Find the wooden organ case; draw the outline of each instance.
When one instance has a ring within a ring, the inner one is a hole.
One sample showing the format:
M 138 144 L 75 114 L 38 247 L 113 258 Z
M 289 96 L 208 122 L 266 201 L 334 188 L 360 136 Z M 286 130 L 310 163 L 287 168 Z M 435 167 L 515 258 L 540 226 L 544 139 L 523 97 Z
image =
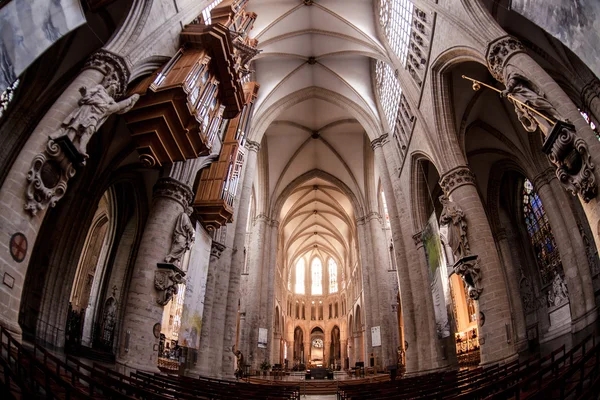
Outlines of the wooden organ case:
M 259 86 L 256 82 L 248 82 L 244 84 L 245 104 L 239 116 L 230 120 L 226 130 L 219 159 L 206 168 L 202 170 L 200 180 L 193 204 L 195 214 L 209 232 L 215 230 L 233 220 L 233 203 L 237 191 L 237 187 L 246 155 L 244 146 L 250 125 L 250 121 Z
M 124 116 L 136 144 L 140 159 L 147 166 L 161 166 L 210 154 L 215 139 L 225 128 L 228 120 L 239 115 L 245 102 L 241 81 L 250 72 L 247 65 L 258 52 L 256 46 L 258 41 L 248 38 L 248 32 L 252 29 L 256 14 L 244 11 L 247 0 L 226 0 L 208 14 L 199 17 L 184 28 L 181 34 L 182 47 L 164 67 L 135 86 L 130 93 L 136 93 L 141 96 L 134 108 Z

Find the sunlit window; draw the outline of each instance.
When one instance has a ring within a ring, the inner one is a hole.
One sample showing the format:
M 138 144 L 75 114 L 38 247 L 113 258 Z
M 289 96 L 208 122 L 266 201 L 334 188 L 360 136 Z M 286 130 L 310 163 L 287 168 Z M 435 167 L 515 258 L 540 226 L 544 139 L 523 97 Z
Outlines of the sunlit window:
M 335 293 L 338 291 L 337 272 L 337 265 L 335 261 L 331 258 L 330 257 L 328 261 L 329 283 L 329 293 Z
M 202 15 L 205 23 L 206 25 L 210 25 L 211 23 L 211 12 L 216 6 L 220 4 L 223 0 L 215 0 L 210 4 L 202 11 Z
M 300 258 L 296 264 L 296 270 L 295 289 L 295 293 L 300 294 L 304 294 L 305 292 L 305 279 L 304 281 L 305 273 L 305 262 L 303 258 Z
M 555 274 L 562 272 L 562 266 L 558 249 L 546 214 L 540 198 L 535 191 L 532 183 L 527 179 L 525 179 L 523 190 L 523 212 L 528 234 L 530 238 L 538 266 L 542 283 L 543 286 L 551 283 L 554 278 Z
M 413 3 L 409 0 L 382 0 L 380 11 L 380 23 L 390 46 L 396 55 L 401 61 L 403 65 L 406 65 L 406 61 L 410 36 L 413 11 Z
M 375 73 L 376 73 L 376 86 L 378 98 L 388 123 L 390 130 L 394 128 L 399 106 L 402 90 L 393 70 L 388 64 L 382 61 L 377 61 Z
M 322 280 L 322 266 L 320 258 L 315 257 L 312 262 L 311 267 L 311 277 L 312 275 L 311 284 L 311 295 L 323 295 Z
M 390 220 L 387 205 L 384 192 L 382 190 L 381 194 L 383 209 L 387 228 L 390 228 Z

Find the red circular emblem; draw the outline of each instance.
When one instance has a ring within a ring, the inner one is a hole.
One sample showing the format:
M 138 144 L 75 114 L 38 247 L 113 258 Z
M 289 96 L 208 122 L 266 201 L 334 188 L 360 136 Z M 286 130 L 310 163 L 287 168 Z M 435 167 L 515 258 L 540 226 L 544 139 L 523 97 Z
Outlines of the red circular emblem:
M 10 252 L 13 259 L 18 262 L 22 262 L 26 256 L 28 244 L 27 240 L 24 234 L 19 232 L 14 234 L 13 234 L 10 240 Z

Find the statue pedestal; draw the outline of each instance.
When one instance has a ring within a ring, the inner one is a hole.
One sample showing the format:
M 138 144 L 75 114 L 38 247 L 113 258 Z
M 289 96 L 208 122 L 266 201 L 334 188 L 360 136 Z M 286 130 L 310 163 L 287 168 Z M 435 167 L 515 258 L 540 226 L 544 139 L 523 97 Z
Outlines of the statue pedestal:
M 85 159 L 84 155 L 79 152 L 73 143 L 66 134 L 55 139 L 54 138 L 54 142 L 59 145 L 66 156 L 71 162 L 75 167 L 84 166 L 85 164 Z
M 481 272 L 478 264 L 479 260 L 477 255 L 469 255 L 464 257 L 463 257 L 456 262 L 453 267 L 455 273 L 462 278 L 462 279 L 467 285 L 469 297 L 476 301 L 483 290 L 481 286 Z
M 162 269 L 166 269 L 171 270 L 175 272 L 180 274 L 183 277 L 185 277 L 186 273 L 184 272 L 174 264 L 170 263 L 157 263 L 157 268 Z
M 544 343 L 570 332 L 571 330 L 571 316 L 569 302 L 565 302 L 564 304 L 558 306 L 550 307 L 548 310 L 550 321 L 550 326 L 548 331 L 543 336 L 540 341 L 540 343 Z

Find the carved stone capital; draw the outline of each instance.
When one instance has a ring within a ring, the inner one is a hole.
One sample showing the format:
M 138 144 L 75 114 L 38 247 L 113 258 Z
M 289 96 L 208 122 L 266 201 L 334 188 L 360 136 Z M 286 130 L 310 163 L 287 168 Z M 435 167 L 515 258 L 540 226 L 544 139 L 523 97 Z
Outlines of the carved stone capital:
M 506 240 L 507 238 L 507 234 L 506 229 L 502 228 L 501 228 L 497 230 L 496 235 L 496 239 L 499 241 Z
M 213 240 L 211 247 L 211 249 L 210 260 L 214 262 L 215 261 L 219 259 L 220 259 L 222 252 L 225 250 L 226 246 L 218 242 Z
M 118 84 L 118 91 L 114 99 L 122 98 L 125 95 L 130 75 L 130 72 L 124 59 L 120 56 L 104 49 L 100 49 L 90 56 L 84 65 L 83 70 L 88 69 L 94 69 L 102 72 L 105 76 L 112 75 Z
M 280 224 L 280 222 L 276 220 L 272 219 L 271 221 L 270 219 L 270 226 L 275 227 L 273 228 L 278 228 Z
M 417 248 L 419 248 L 423 246 L 422 236 L 422 232 L 418 232 L 412 235 L 412 236 L 414 243 Z
M 160 178 L 155 185 L 153 191 L 153 198 L 157 198 L 162 197 L 169 198 L 181 204 L 186 211 L 193 198 L 193 192 L 188 186 L 172 178 L 164 177 L 166 178 Z
M 260 143 L 253 141 L 247 140 L 244 147 L 250 151 L 258 152 L 260 149 Z
M 39 210 L 45 210 L 48 206 L 54 207 L 59 200 L 63 197 L 67 189 L 67 182 L 75 175 L 76 171 L 72 162 L 64 151 L 62 147 L 52 140 L 48 140 L 46 149 L 33 158 L 31 167 L 27 175 L 27 180 L 29 183 L 26 189 L 26 200 L 24 208 L 27 211 L 34 217 Z
M 366 221 L 366 217 L 364 216 L 356 218 L 356 224 L 359 225 L 364 225 Z
M 554 170 L 553 168 L 549 168 L 543 171 L 532 179 L 532 182 L 536 190 L 539 191 L 539 189 L 545 185 L 549 184 L 551 180 L 555 178 Z
M 509 35 L 506 35 L 489 42 L 486 51 L 486 59 L 489 71 L 495 79 L 503 83 L 504 83 L 503 74 L 503 69 L 510 58 L 514 55 L 520 53 L 525 52 L 525 49 L 522 43 L 517 39 Z
M 453 268 L 455 273 L 462 278 L 466 285 L 468 290 L 468 294 L 471 299 L 476 300 L 478 299 L 483 290 L 481 283 L 481 269 L 479 265 L 479 260 L 477 255 L 471 255 L 459 259 L 455 264 Z
M 371 141 L 371 143 L 370 143 L 373 150 L 375 151 L 375 149 L 380 148 L 387 142 L 388 134 L 386 133 Z
M 556 175 L 560 183 L 570 192 L 574 195 L 580 194 L 584 202 L 588 202 L 597 195 L 597 188 L 596 179 L 594 173 L 595 166 L 592 162 L 587 145 L 584 140 L 576 136 L 576 132 L 573 125 L 558 120 L 543 145 L 542 150 L 547 155 L 550 162 L 556 166 Z
M 460 166 L 453 169 L 449 171 L 444 175 L 440 179 L 440 185 L 444 192 L 447 197 L 457 188 L 466 184 L 475 185 L 475 178 L 474 174 L 470 170 L 470 169 L 464 166 Z
M 581 97 L 583 103 L 585 107 L 589 109 L 591 108 L 591 104 L 594 98 L 600 97 L 600 81 L 596 78 L 594 78 L 582 88 Z

